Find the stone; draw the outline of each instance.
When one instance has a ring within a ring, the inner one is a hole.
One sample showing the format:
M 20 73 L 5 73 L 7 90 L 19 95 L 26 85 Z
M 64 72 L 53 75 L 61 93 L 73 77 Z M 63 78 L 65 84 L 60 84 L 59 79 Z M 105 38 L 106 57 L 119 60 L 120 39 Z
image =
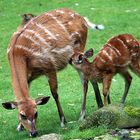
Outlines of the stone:
M 62 140 L 62 136 L 54 133 L 49 134 L 43 135 L 42 136 L 37 139 L 39 140 Z
M 125 106 L 125 107 L 122 105 L 112 105 L 112 104 L 105 107 L 104 107 L 94 112 L 82 122 L 79 128 L 81 130 L 94 127 L 101 126 L 106 126 L 108 128 L 121 128 L 119 129 L 128 128 L 139 127 L 140 125 L 140 108 L 136 108 L 131 106 Z

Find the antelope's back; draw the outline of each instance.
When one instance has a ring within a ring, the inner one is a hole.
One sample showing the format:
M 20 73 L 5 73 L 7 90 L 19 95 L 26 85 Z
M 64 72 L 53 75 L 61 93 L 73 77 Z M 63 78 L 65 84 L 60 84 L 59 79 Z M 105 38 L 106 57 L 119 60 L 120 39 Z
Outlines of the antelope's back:
M 33 60 L 39 63 L 45 61 L 52 61 L 57 69 L 61 69 L 66 66 L 72 54 L 76 51 L 78 51 L 83 52 L 84 50 L 87 34 L 87 27 L 86 22 L 83 17 L 82 17 L 78 14 L 68 9 L 60 9 L 52 11 L 51 11 L 35 17 L 30 20 L 24 27 L 14 34 L 13 38 L 17 37 L 15 44 L 12 46 L 10 46 L 9 51 L 11 48 L 13 49 L 15 54 L 25 56 L 29 59 L 35 59 Z
M 139 43 L 132 35 L 128 34 L 123 34 L 113 37 L 107 41 L 107 42 L 100 51 L 94 60 L 95 64 L 99 69 L 104 70 L 108 70 L 112 71 L 117 68 L 123 68 L 129 66 L 132 60 L 137 59 L 140 55 L 140 47 Z

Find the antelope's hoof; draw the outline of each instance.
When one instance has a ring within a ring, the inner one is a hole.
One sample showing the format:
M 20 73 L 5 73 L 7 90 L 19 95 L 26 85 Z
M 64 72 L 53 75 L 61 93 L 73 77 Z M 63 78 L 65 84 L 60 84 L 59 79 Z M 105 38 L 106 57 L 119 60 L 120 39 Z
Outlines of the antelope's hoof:
M 67 122 L 64 116 L 63 118 L 62 116 L 61 120 L 61 124 L 60 124 L 62 128 L 66 126 L 65 125 Z
M 82 111 L 80 114 L 79 121 L 83 121 L 85 117 L 85 111 Z

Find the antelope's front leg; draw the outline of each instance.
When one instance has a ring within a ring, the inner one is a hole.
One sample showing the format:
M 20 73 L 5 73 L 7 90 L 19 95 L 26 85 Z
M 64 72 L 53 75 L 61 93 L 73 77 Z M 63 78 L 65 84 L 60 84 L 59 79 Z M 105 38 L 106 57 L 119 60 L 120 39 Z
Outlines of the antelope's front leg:
M 88 87 L 88 80 L 86 80 L 83 73 L 79 71 L 77 71 L 79 75 L 82 85 L 83 90 L 82 103 L 81 110 L 80 114 L 79 121 L 82 121 L 84 119 L 85 115 L 86 103 L 86 99 Z
M 88 87 L 88 80 L 82 79 L 84 80 L 80 82 L 82 82 L 83 90 L 82 104 L 80 115 L 80 116 L 79 120 L 82 121 L 84 119 L 85 115 L 86 103 L 86 99 Z
M 103 88 L 104 102 L 104 106 L 107 106 L 107 103 L 109 92 L 110 87 L 112 78 L 113 77 L 111 73 L 110 75 L 105 76 L 103 80 Z
M 51 92 L 56 103 L 59 115 L 61 123 L 61 127 L 62 127 L 66 126 L 64 125 L 66 122 L 66 121 L 61 105 L 59 101 L 59 97 L 57 91 L 57 77 L 56 72 L 52 72 L 48 74 L 48 76 L 49 80 L 48 80 L 50 87 Z

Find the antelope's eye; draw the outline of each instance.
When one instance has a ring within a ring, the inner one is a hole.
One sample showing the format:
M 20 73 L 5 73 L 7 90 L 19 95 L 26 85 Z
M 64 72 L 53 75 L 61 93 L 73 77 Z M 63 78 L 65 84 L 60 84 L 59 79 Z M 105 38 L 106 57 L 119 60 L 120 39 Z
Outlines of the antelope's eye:
M 20 115 L 22 120 L 26 120 L 27 118 L 25 115 L 21 114 Z
M 38 115 L 37 111 L 34 116 L 36 119 Z

